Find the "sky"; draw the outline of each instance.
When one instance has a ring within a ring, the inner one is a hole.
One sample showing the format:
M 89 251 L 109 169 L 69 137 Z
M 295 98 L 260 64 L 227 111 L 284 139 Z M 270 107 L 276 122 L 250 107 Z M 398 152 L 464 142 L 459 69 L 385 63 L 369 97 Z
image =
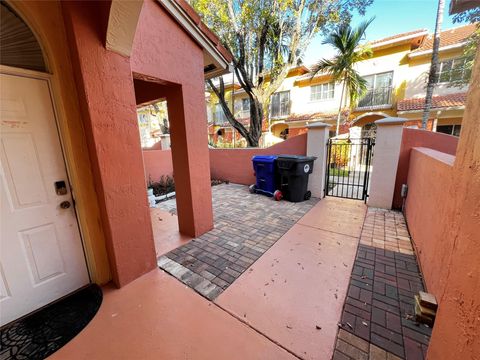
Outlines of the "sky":
M 372 5 L 368 7 L 365 16 L 361 16 L 355 12 L 352 21 L 352 25 L 356 25 L 375 16 L 375 20 L 369 26 L 366 33 L 366 39 L 370 41 L 379 39 L 400 33 L 425 28 L 430 32 L 434 32 L 438 0 L 374 0 Z M 314 63 L 321 58 L 327 58 L 332 56 L 334 52 L 328 45 L 322 45 L 322 36 L 317 36 L 306 50 L 303 60 L 305 65 L 309 65 Z M 442 30 L 462 25 L 463 24 L 453 24 L 453 18 L 448 13 L 450 1 L 446 0 L 445 5 Z

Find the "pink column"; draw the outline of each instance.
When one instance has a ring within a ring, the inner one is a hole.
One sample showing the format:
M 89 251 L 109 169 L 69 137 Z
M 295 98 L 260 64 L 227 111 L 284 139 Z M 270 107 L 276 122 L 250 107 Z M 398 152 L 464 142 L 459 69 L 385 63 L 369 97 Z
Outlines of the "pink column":
M 213 228 L 213 219 L 210 178 L 210 171 L 209 156 L 205 121 L 199 121 L 198 117 L 200 110 L 196 103 L 185 99 L 202 99 L 203 93 L 195 93 L 194 89 L 187 90 L 187 87 L 171 86 L 167 98 L 171 135 L 172 158 L 176 188 L 176 196 L 179 226 L 180 232 L 193 237 L 198 236 Z M 203 113 L 206 111 L 203 106 Z
M 94 169 L 95 183 L 102 212 L 102 224 L 105 231 L 108 254 L 114 282 L 118 286 L 123 286 L 143 274 L 155 268 L 156 264 L 154 244 L 149 211 L 147 202 L 142 155 L 137 124 L 135 96 L 129 59 L 106 50 L 103 43 L 105 25 L 108 18 L 108 9 L 96 2 L 69 2 L 62 3 L 65 19 L 67 33 L 70 43 L 79 96 L 90 153 Z

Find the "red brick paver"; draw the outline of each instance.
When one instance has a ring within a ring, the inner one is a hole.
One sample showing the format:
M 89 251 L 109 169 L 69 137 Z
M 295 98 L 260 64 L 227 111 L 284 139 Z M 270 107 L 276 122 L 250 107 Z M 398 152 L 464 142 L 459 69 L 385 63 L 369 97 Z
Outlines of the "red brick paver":
M 424 359 L 432 329 L 414 321 L 414 295 L 424 288 L 421 274 L 414 255 L 407 228 L 402 214 L 398 212 L 369 208 L 362 231 L 361 238 L 350 280 L 348 293 L 345 302 L 333 359 Z M 365 343 L 369 345 L 367 350 Z
M 317 203 L 318 199 L 313 198 L 307 201 L 299 203 L 293 203 L 285 201 L 277 202 L 270 198 L 262 195 L 250 194 L 247 186 L 232 184 L 222 184 L 212 188 L 215 229 L 186 244 L 171 251 L 158 259 L 158 266 L 172 275 L 185 284 L 210 300 L 214 299 L 227 288 L 247 269 L 259 258 L 307 212 Z M 163 210 L 175 212 L 175 199 L 159 204 Z

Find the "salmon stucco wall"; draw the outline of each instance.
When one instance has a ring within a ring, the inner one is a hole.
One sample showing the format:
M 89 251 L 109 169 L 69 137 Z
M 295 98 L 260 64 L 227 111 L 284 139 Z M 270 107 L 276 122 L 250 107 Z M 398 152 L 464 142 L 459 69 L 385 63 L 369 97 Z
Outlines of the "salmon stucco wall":
M 207 123 L 205 100 L 203 51 L 197 44 L 162 7 L 157 1 L 145 0 L 143 6 L 139 26 L 136 31 L 131 60 L 131 69 L 135 78 L 164 85 L 169 117 L 173 168 L 177 190 L 177 206 L 180 231 L 191 236 L 198 236 L 213 228 L 213 213 L 211 199 Z
M 303 134 L 292 138 L 268 148 L 216 149 L 210 149 L 210 166 L 211 178 L 225 180 L 235 183 L 249 185 L 255 182 L 255 176 L 253 175 L 252 158 L 255 155 L 286 154 L 293 155 L 306 155 L 306 140 L 307 134 Z M 170 150 L 143 150 L 146 183 L 150 179 L 154 181 L 158 181 L 162 175 L 172 175 L 174 170 Z
M 173 168 L 171 150 L 144 150 L 143 155 L 145 174 L 146 183 L 159 181 L 162 176 L 173 176 Z
M 150 216 L 146 197 L 142 154 L 139 139 L 134 89 L 129 59 L 106 50 L 103 44 L 108 17 L 109 3 L 85 2 L 70 1 L 62 4 L 67 32 L 70 41 L 79 95 L 90 153 L 92 159 L 97 191 L 99 195 L 107 247 L 113 278 L 117 286 L 122 286 L 156 267 L 156 260 Z
M 405 128 L 403 129 L 402 140 L 396 177 L 393 204 L 393 209 L 401 209 L 403 204 L 403 200 L 401 196 L 401 189 L 402 185 L 407 183 L 411 149 L 415 147 L 424 147 L 429 148 L 453 155 L 455 154 L 458 143 L 458 137 L 453 136 L 420 129 Z
M 255 180 L 252 163 L 252 157 L 255 155 L 273 155 L 277 154 L 306 155 L 306 146 L 307 134 L 303 134 L 288 139 L 271 147 L 261 149 L 259 148 L 233 149 L 210 149 L 210 165 L 211 177 L 215 179 L 226 180 L 235 183 L 247 185 L 253 184 Z
M 454 156 L 423 147 L 411 148 L 410 163 L 407 182 L 409 187 L 409 191 L 406 200 L 405 212 L 410 232 L 414 242 L 428 290 L 438 296 L 444 291 L 448 268 L 444 265 L 448 263 L 449 258 L 453 245 L 453 240 L 442 236 L 443 228 L 437 225 L 449 215 L 445 206 L 452 183 Z
M 412 150 L 408 180 L 409 192 L 407 196 L 405 212 L 408 226 L 415 244 L 418 249 L 418 257 L 425 276 L 428 291 L 433 292 L 439 302 L 439 306 L 427 354 L 427 360 L 449 360 L 478 359 L 480 352 L 480 264 L 480 130 L 479 122 L 480 102 L 480 52 L 478 50 L 463 119 L 461 133 L 453 166 L 444 161 L 449 155 L 440 155 L 432 150 Z

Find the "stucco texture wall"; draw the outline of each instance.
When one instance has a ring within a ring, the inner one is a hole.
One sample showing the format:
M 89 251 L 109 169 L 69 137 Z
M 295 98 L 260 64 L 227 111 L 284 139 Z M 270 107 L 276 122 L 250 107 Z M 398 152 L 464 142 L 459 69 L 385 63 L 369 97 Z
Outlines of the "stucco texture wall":
M 123 286 L 139 276 L 153 269 L 156 265 L 155 252 L 149 210 L 146 197 L 142 155 L 139 139 L 134 89 L 129 59 L 106 50 L 103 43 L 108 19 L 109 3 L 86 2 L 66 2 L 62 4 L 74 62 L 79 97 L 83 112 L 84 121 L 96 182 L 97 191 L 99 195 L 108 253 L 114 281 L 119 286 Z
M 480 352 L 480 267 L 480 130 L 479 122 L 480 102 L 480 52 L 477 52 L 476 61 L 468 97 L 454 165 L 450 166 L 439 160 L 438 154 L 417 150 L 412 151 L 410 169 L 408 178 L 409 192 L 406 203 L 406 218 L 414 243 L 418 250 L 418 255 L 425 277 L 428 290 L 435 294 L 440 304 L 427 355 L 428 360 L 449 360 L 478 359 Z M 449 156 L 442 155 L 444 160 Z
M 126 57 L 105 49 L 105 37 L 109 21 L 110 2 L 93 1 L 89 2 L 73 1 L 61 3 L 76 76 L 76 81 L 95 181 L 106 237 L 107 250 L 114 281 L 120 287 L 156 267 L 155 251 L 149 210 L 146 195 L 145 175 L 136 112 L 137 90 L 154 91 L 161 90 L 157 98 L 166 98 L 168 103 L 171 135 L 173 164 L 178 188 L 182 190 L 177 193 L 177 206 L 180 232 L 193 236 L 197 236 L 213 227 L 205 110 L 204 96 L 203 51 L 173 18 L 156 1 L 146 0 L 143 5 L 135 34 L 131 57 Z
M 195 42 L 156 1 L 145 0 L 135 38 L 131 60 L 131 69 L 135 78 L 164 85 L 168 90 L 166 94 L 170 126 L 172 157 L 177 189 L 177 205 L 180 231 L 191 236 L 198 236 L 213 227 L 213 218 L 210 181 L 207 125 L 205 101 L 203 51 Z
M 268 148 L 216 149 L 210 149 L 210 166 L 211 178 L 225 180 L 235 183 L 249 185 L 255 183 L 255 177 L 253 174 L 252 157 L 256 155 L 288 154 L 293 155 L 306 155 L 306 146 L 307 134 L 303 134 L 292 138 Z M 146 182 L 150 179 L 157 180 L 163 175 L 171 175 L 174 171 L 172 164 L 170 150 L 164 150 L 160 151 L 143 151 Z
M 255 183 L 255 177 L 253 172 L 252 159 L 253 155 L 268 155 L 281 154 L 302 155 L 306 155 L 306 146 L 307 134 L 303 134 L 288 139 L 285 141 L 264 149 L 257 148 L 237 149 L 210 149 L 210 165 L 211 177 L 215 179 L 227 180 L 234 183 L 249 185 Z
M 159 180 L 162 176 L 173 176 L 173 167 L 171 150 L 143 150 L 143 155 L 145 174 L 145 178 L 148 185 L 149 180 L 150 181 L 154 182 Z
M 401 188 L 402 184 L 406 184 L 408 175 L 410 159 L 411 149 L 415 147 L 424 147 L 440 151 L 451 155 L 455 155 L 458 142 L 458 138 L 457 137 L 435 132 L 418 129 L 404 128 L 403 131 L 398 165 L 397 170 L 394 194 L 393 203 L 393 209 L 402 209 L 403 200 L 401 196 Z

